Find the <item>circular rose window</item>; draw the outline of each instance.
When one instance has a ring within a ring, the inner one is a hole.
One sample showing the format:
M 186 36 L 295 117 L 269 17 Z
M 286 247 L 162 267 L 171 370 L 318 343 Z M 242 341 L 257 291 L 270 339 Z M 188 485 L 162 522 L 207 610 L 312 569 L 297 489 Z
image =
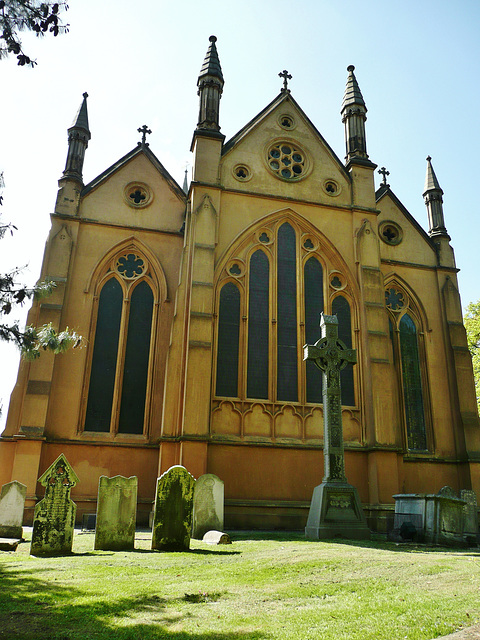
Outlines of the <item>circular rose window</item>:
M 307 159 L 305 153 L 298 145 L 283 141 L 272 145 L 268 148 L 267 155 L 267 163 L 271 171 L 280 178 L 291 181 L 301 179 L 306 175 L 307 165 Z

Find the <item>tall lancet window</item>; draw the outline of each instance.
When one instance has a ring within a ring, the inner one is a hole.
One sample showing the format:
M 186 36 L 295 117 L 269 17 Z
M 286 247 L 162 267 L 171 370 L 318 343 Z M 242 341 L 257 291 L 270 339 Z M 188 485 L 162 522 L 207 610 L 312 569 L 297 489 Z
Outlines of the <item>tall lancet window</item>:
M 155 307 L 153 285 L 148 269 L 148 264 L 143 256 L 133 252 L 123 254 L 114 259 L 99 286 L 98 304 L 90 366 L 90 374 L 86 385 L 88 390 L 84 426 L 84 431 L 139 435 L 144 433 L 148 406 L 151 351 Z
M 225 260 L 217 277 L 216 293 L 217 317 L 216 321 L 215 384 L 214 408 L 230 399 L 230 411 L 247 412 L 260 405 L 270 412 L 272 405 L 314 405 L 322 403 L 322 373 L 313 363 L 303 361 L 303 345 L 316 343 L 320 338 L 320 318 L 322 312 L 339 315 L 340 337 L 349 348 L 357 348 L 353 340 L 353 302 L 352 291 L 345 274 L 332 261 L 332 249 L 328 260 L 317 236 L 292 220 L 283 217 L 251 232 L 236 246 Z M 357 384 L 353 366 L 342 371 L 342 404 L 354 408 L 357 395 L 355 388 Z
M 386 292 L 386 305 L 390 312 L 389 324 L 395 364 L 399 375 L 399 392 L 401 397 L 402 413 L 405 430 L 406 448 L 411 451 L 427 451 L 429 447 L 428 442 L 428 417 L 426 397 L 426 368 L 424 364 L 424 350 L 421 342 L 418 328 L 419 322 L 415 317 L 414 310 L 408 295 L 398 287 L 391 285 Z

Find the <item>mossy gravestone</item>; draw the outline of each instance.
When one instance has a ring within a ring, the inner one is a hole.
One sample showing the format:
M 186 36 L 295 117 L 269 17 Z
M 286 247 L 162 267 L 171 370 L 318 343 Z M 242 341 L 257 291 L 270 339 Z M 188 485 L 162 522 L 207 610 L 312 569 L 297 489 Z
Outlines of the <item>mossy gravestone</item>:
M 136 517 L 138 479 L 134 476 L 128 478 L 121 476 L 111 477 L 101 476 L 99 480 L 97 507 L 95 539 L 94 550 L 108 550 L 117 551 L 134 549 Z
M 0 493 L 0 537 L 11 538 L 22 538 L 22 528 L 25 500 L 27 487 L 23 484 L 17 481 L 13 481 L 4 485 Z
M 183 466 L 177 465 L 172 467 L 161 476 L 157 481 L 154 518 L 152 536 L 152 549 L 170 551 L 184 551 L 189 549 L 192 523 L 193 499 L 195 479 Z
M 79 479 L 62 453 L 38 480 L 45 488 L 45 496 L 35 507 L 31 547 L 30 551 L 31 555 L 39 556 L 46 555 L 64 555 L 72 552 L 72 548 L 76 509 L 76 505 L 70 498 L 71 489 L 78 483 Z
M 207 532 L 213 530 L 222 531 L 224 522 L 224 482 L 214 474 L 204 474 L 197 479 L 194 490 L 193 509 L 193 516 L 192 537 L 201 540 Z

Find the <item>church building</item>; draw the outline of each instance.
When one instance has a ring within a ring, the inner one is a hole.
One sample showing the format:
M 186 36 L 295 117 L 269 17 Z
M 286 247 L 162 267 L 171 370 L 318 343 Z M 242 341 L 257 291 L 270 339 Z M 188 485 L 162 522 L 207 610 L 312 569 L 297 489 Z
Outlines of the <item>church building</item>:
M 139 144 L 88 184 L 83 183 L 83 163 L 90 137 L 86 94 L 68 136 L 68 153 L 55 205 L 41 276 L 57 284 L 51 297 L 34 303 L 27 322 L 36 326 L 51 322 L 56 329 L 71 327 L 83 336 L 83 347 L 57 356 L 45 352 L 37 361 L 21 363 L 5 430 L 0 438 L 0 485 L 15 479 L 27 485 L 26 523 L 44 490 L 36 481 L 62 452 L 80 479 L 72 494 L 78 517 L 95 511 L 99 476 L 138 476 L 138 523 L 147 524 L 155 494 L 156 478 L 173 465 L 181 464 L 197 478 L 204 473 L 214 473 L 225 483 L 225 527 L 303 529 L 313 490 L 323 479 L 322 374 L 312 361 L 303 361 L 303 347 L 320 339 L 320 314 L 337 315 L 340 340 L 357 354 L 357 364 L 350 364 L 341 372 L 341 397 L 346 477 L 357 489 L 370 527 L 383 530 L 397 493 L 436 493 L 445 485 L 480 492 L 480 431 L 471 363 L 462 316 L 454 255 L 445 224 L 441 188 L 428 157 L 424 195 L 429 225 L 428 234 L 409 213 L 367 153 L 366 108 L 353 68 L 349 66 L 341 113 L 346 145 L 345 161 L 341 161 L 293 97 L 284 71 L 282 91 L 229 141 L 221 132 L 220 101 L 225 83 L 213 35 L 198 78 L 199 114 L 192 141 L 193 171 L 191 184 L 179 185 L 149 147 L 144 126 Z M 373 183 L 376 172 L 382 176 L 378 190 Z

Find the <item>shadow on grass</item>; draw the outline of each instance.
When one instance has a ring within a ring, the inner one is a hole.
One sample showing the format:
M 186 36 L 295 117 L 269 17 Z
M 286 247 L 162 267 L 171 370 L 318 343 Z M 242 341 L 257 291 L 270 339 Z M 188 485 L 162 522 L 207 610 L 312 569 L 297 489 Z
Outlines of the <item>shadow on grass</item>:
M 324 539 L 318 540 L 306 539 L 303 531 L 264 531 L 260 530 L 248 531 L 228 531 L 233 542 L 238 541 L 245 541 L 252 540 L 259 541 L 263 540 L 285 542 L 296 542 L 303 541 L 311 544 L 326 543 L 330 543 L 354 547 L 370 549 L 375 549 L 408 553 L 428 552 L 456 554 L 480 558 L 480 549 L 475 547 L 451 547 L 414 542 L 397 542 L 387 540 L 385 534 L 372 533 L 372 538 L 369 540 L 349 540 L 345 538 L 338 537 L 330 539 Z
M 193 615 L 190 611 L 183 614 L 168 610 L 168 606 L 188 601 L 187 595 L 182 598 L 165 598 L 157 596 L 147 596 L 125 597 L 107 601 L 100 596 L 91 604 L 82 603 L 90 594 L 77 587 L 60 585 L 35 576 L 41 569 L 21 569 L 16 571 L 14 566 L 4 567 L 0 565 L 0 639 L 5 640 L 195 640 L 264 640 L 267 636 L 260 632 L 213 632 L 195 633 L 179 631 L 170 628 Z M 115 626 L 115 620 L 122 617 L 124 626 Z M 134 619 L 139 617 L 150 622 L 137 623 Z M 223 594 L 213 594 L 217 600 Z M 198 602 L 210 602 L 206 598 Z M 128 618 L 132 618 L 132 624 L 128 624 Z M 101 595 L 101 584 L 98 591 Z

